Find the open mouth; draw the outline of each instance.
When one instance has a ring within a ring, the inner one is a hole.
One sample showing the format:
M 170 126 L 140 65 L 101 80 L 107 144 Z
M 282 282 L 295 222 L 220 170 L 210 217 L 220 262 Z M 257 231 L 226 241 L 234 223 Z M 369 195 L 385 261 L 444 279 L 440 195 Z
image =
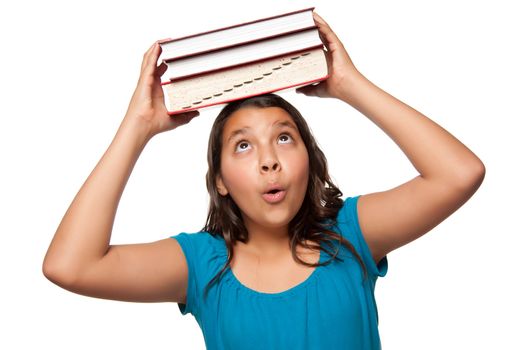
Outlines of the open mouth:
M 286 191 L 281 189 L 273 189 L 263 194 L 263 199 L 267 202 L 272 204 L 280 202 L 283 200 L 286 194 Z

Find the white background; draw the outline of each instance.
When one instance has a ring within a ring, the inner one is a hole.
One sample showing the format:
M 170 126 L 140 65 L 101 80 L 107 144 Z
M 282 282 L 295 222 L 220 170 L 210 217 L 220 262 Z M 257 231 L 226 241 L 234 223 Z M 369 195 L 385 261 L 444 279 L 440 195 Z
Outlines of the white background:
M 131 2 L 87 1 L 29 1 L 3 2 L 0 8 L 1 63 L 0 68 L 0 150 L 1 154 L 0 209 L 1 255 L 0 348 L 85 349 L 205 349 L 201 331 L 191 315 L 181 316 L 176 303 L 144 304 L 95 299 L 68 292 L 49 282 L 40 271 L 43 258 L 57 227 L 74 196 L 109 145 L 123 117 L 138 77 L 143 52 L 157 39 L 180 36 L 314 5 L 337 33 L 360 71 L 378 86 L 427 115 L 457 137 L 480 157 L 488 169 L 484 183 L 471 200 L 426 236 L 389 254 L 389 273 L 378 281 L 376 291 L 382 340 L 384 349 L 524 349 L 523 252 L 524 145 L 524 93 L 523 12 L 518 10 L 518 1 L 336 1 L 311 2 L 297 1 L 168 1 Z M 122 196 L 112 235 L 111 244 L 150 242 L 184 231 L 197 232 L 204 223 L 207 205 L 205 152 L 210 126 L 220 107 L 203 110 L 200 117 L 174 131 L 157 135 L 145 148 Z M 306 97 L 291 91 L 281 94 L 302 111 L 327 156 L 332 176 L 346 196 L 384 190 L 405 182 L 418 174 L 401 151 L 381 130 L 354 109 L 337 100 Z

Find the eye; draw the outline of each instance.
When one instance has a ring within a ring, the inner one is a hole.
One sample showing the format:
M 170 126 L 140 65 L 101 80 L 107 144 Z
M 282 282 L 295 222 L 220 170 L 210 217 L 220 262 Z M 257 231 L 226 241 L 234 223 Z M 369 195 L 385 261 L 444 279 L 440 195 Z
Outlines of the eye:
M 279 143 L 291 143 L 293 141 L 291 136 L 287 134 L 282 134 L 278 136 Z
M 250 144 L 248 142 L 244 141 L 239 141 L 236 146 L 235 148 L 235 152 L 237 153 L 241 153 L 246 151 L 247 150 L 251 148 Z

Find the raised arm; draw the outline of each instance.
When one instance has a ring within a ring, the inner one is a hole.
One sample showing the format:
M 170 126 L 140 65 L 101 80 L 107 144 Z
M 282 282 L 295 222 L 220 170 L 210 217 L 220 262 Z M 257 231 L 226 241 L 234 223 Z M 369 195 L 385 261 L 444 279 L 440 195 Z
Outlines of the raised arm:
M 177 242 L 170 238 L 151 243 L 126 245 L 109 245 L 112 228 L 119 201 L 134 166 L 146 144 L 156 134 L 173 129 L 190 121 L 198 112 L 170 117 L 164 105 L 160 79 L 165 67 L 157 67 L 157 62 L 160 52 L 160 47 L 156 42 L 144 55 L 140 77 L 126 114 L 112 142 L 77 194 L 64 216 L 53 238 L 43 262 L 43 273 L 51 281 L 64 288 L 77 293 L 101 298 L 131 301 L 183 301 L 186 293 L 187 266 L 181 249 Z
M 414 240 L 426 233 L 454 212 L 470 198 L 482 183 L 485 173 L 484 165 L 479 158 L 451 134 L 427 117 L 380 89 L 363 76 L 355 67 L 343 45 L 321 16 L 315 15 L 315 19 L 328 52 L 330 78 L 321 84 L 298 89 L 299 92 L 312 96 L 339 98 L 360 111 L 387 134 L 402 150 L 420 174 L 415 178 L 392 189 L 382 192 L 368 194 L 361 196 L 358 202 L 358 214 L 362 232 L 376 262 L 393 250 Z

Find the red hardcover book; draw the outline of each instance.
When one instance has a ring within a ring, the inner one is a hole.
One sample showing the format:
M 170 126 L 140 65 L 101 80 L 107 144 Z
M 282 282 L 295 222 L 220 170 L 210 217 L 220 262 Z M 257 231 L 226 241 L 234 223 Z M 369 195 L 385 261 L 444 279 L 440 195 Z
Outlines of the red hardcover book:
M 244 43 L 224 49 L 216 50 L 174 60 L 165 61 L 168 67 L 163 77 L 163 81 L 172 81 L 193 76 L 199 74 L 207 73 L 226 68 L 247 64 L 280 56 L 293 52 L 301 51 L 324 45 L 320 39 L 317 27 L 281 36 L 269 38 L 260 41 Z
M 311 84 L 325 79 L 329 76 L 325 52 L 321 45 L 315 48 L 288 54 L 231 68 L 217 70 L 209 73 L 196 75 L 189 78 L 166 82 L 162 85 L 165 97 L 165 103 L 170 115 L 176 114 L 219 104 L 227 103 L 236 100 L 253 96 Z
M 173 39 L 165 39 L 160 42 L 162 49 L 162 59 L 166 61 L 172 60 L 216 50 L 223 49 L 264 39 L 292 33 L 310 28 L 315 27 L 312 14 L 314 7 L 309 8 L 251 21 L 187 36 Z
M 162 53 L 161 59 L 169 66 L 162 78 L 166 106 L 170 114 L 185 112 L 252 96 L 306 85 L 326 79 L 329 74 L 323 45 L 313 18 L 313 7 L 303 10 L 215 30 L 178 39 L 163 42 L 163 50 L 169 45 L 179 45 L 178 53 Z M 280 28 L 273 28 L 280 22 Z

